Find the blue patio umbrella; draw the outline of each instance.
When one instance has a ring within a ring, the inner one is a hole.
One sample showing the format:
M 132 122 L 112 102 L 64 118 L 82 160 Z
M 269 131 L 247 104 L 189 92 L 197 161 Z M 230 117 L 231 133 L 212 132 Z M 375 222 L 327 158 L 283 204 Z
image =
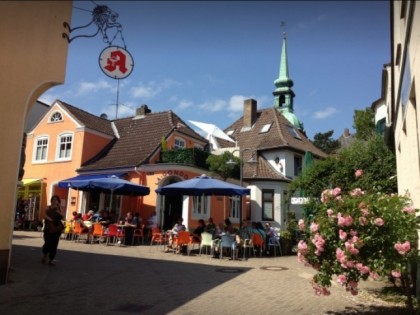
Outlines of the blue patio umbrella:
M 201 175 L 191 179 L 179 182 L 158 188 L 156 192 L 162 195 L 190 195 L 194 196 L 209 195 L 229 196 L 242 195 L 250 195 L 250 189 L 246 188 L 219 180 L 213 178 L 205 175 Z
M 83 180 L 84 179 L 74 180 L 70 180 L 64 181 L 67 187 L 79 190 L 93 192 L 102 192 L 111 194 L 110 201 L 110 208 L 112 204 L 112 198 L 114 194 L 121 195 L 130 195 L 141 196 L 148 195 L 150 191 L 149 187 L 141 185 L 122 179 L 121 179 L 116 176 L 110 176 L 112 177 L 98 178 L 94 178 Z M 64 182 L 60 184 L 63 186 Z
M 119 178 L 115 176 L 104 178 L 96 178 L 84 180 L 78 180 L 68 181 L 67 185 L 71 188 L 84 191 L 103 192 L 107 192 L 120 195 L 134 195 L 139 196 L 148 195 L 150 191 L 149 187 L 141 185 Z

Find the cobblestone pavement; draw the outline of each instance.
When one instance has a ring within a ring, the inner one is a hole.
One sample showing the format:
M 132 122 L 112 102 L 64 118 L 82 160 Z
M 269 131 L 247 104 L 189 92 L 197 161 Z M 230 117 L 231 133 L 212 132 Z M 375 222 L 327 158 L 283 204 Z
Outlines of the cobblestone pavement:
M 245 261 L 238 261 L 214 259 L 207 255 L 200 256 L 194 252 L 189 256 L 163 252 L 158 246 L 109 246 L 61 240 L 59 246 L 56 266 L 49 266 L 41 263 L 41 248 L 43 241 L 40 232 L 16 231 L 14 233 L 9 283 L 0 287 L 0 314 L 44 314 L 115 314 L 281 314 L 387 314 L 391 315 L 406 314 L 404 310 L 398 307 L 375 299 L 368 292 L 380 287 L 384 283 L 371 281 L 362 284 L 361 294 L 353 297 L 337 284 L 332 285 L 331 295 L 326 297 L 315 296 L 309 282 L 313 274 L 313 270 L 298 263 L 295 256 L 252 258 Z

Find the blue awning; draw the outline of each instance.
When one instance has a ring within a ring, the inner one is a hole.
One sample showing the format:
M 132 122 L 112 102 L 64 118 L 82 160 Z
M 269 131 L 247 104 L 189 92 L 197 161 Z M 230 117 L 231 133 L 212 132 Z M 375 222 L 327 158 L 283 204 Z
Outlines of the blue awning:
M 58 183 L 58 187 L 61 188 L 66 188 L 70 187 L 71 182 L 83 180 L 88 180 L 105 178 L 109 178 L 113 176 L 120 178 L 128 173 L 107 173 L 105 174 L 83 174 L 70 178 L 63 180 Z

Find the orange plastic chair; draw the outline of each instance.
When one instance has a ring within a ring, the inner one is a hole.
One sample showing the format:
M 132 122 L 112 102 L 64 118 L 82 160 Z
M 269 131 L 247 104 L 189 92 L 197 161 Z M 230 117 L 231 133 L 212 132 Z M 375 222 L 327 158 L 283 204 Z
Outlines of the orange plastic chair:
M 187 246 L 187 253 L 189 256 L 190 252 L 188 247 L 190 243 L 191 245 L 191 240 L 190 233 L 186 231 L 179 231 L 177 235 L 177 237 L 175 241 L 176 246 L 176 250 L 175 253 L 178 254 L 181 252 L 182 246 Z
M 154 245 L 153 244 L 153 243 L 157 243 L 159 245 L 164 245 L 166 241 L 166 239 L 165 235 L 163 235 L 159 228 L 152 228 L 152 234 L 150 246 Z
M 100 223 L 94 223 L 93 226 L 92 237 L 91 241 L 93 242 L 95 241 L 95 237 L 98 238 L 98 242 L 106 237 L 104 229 L 102 224 Z
M 87 242 L 89 239 L 89 231 L 84 229 L 79 221 L 74 221 L 73 224 L 73 233 L 75 240 L 76 241 L 80 241 L 80 237 L 83 235 L 86 235 L 87 237 Z
M 136 229 L 134 229 L 132 239 L 132 245 L 134 245 L 134 242 L 136 238 L 137 238 L 139 241 L 141 237 L 142 243 L 143 245 L 144 243 L 144 229 L 145 225 L 141 223 L 140 228 Z
M 263 238 L 260 233 L 255 233 L 253 234 L 252 235 L 252 241 L 254 248 L 258 248 L 259 250 L 260 256 L 262 256 L 262 252 L 264 251 L 265 243 Z
M 115 245 L 119 244 L 123 244 L 124 238 L 125 238 L 125 234 L 124 230 L 119 230 L 117 225 L 115 224 L 110 224 L 108 227 L 108 231 L 106 234 L 106 245 L 108 245 L 110 241 L 111 237 L 113 240 L 113 244 Z

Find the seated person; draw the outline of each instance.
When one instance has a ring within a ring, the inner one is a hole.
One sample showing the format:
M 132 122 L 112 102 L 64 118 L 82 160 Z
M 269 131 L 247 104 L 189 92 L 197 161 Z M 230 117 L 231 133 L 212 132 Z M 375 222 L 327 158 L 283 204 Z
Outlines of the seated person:
M 169 233 L 170 234 L 169 237 L 168 248 L 164 251 L 166 252 L 170 249 L 172 249 L 173 244 L 176 237 L 179 231 L 186 231 L 186 228 L 184 224 L 183 223 L 183 218 L 179 218 L 177 222 Z
M 267 222 L 266 224 L 265 222 L 266 232 L 266 249 L 270 248 L 269 247 L 269 243 L 271 242 L 272 243 L 279 239 L 279 236 L 275 229 L 271 226 L 271 224 Z M 269 255 L 270 253 L 268 250 L 266 254 Z
M 224 231 L 228 234 L 234 234 L 235 230 L 234 231 L 234 227 L 230 220 L 227 217 L 224 221 L 225 226 L 224 227 Z
M 243 220 L 242 225 L 242 226 L 239 230 L 236 235 L 235 240 L 232 246 L 233 251 L 234 250 L 239 247 L 239 248 L 244 244 L 244 240 L 247 239 L 251 239 L 252 237 L 253 231 L 252 227 L 247 220 Z
M 76 217 L 75 222 L 79 222 L 81 226 L 82 231 L 83 233 L 88 232 L 90 231 L 88 230 L 90 230 L 88 226 L 87 227 L 83 219 L 82 220 L 82 215 L 83 214 L 79 213 L 77 215 L 77 219 Z
M 199 224 L 197 228 L 191 233 L 191 235 L 194 241 L 201 243 L 201 235 L 205 230 L 205 224 L 204 220 L 200 219 L 198 222 Z
M 89 221 L 93 220 L 94 211 L 92 210 L 90 210 L 82 216 L 82 220 L 85 221 Z
M 125 231 L 125 245 L 130 245 L 132 244 L 132 240 L 133 234 L 134 229 L 138 228 L 138 222 L 136 217 L 131 214 L 133 213 L 129 212 L 126 215 L 126 216 L 123 223 Z
M 104 228 L 108 228 L 108 227 L 111 223 L 111 218 L 108 211 L 103 211 L 102 216 L 98 218 L 99 221 L 97 222 L 101 223 Z
M 207 232 L 213 235 L 214 238 L 215 233 L 217 228 L 215 222 L 214 224 L 213 219 L 211 216 L 208 220 L 208 222 L 206 226 L 205 227 L 205 232 Z

